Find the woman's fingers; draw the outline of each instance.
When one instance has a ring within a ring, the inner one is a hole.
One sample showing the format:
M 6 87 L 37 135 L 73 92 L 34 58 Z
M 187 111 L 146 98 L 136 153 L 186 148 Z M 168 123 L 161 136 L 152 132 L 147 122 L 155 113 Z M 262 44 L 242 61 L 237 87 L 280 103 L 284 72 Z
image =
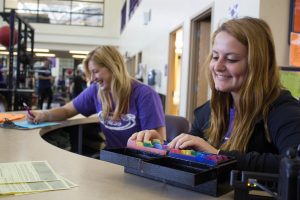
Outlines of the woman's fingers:
M 186 134 L 183 133 L 181 134 L 176 137 L 168 144 L 169 148 L 176 148 L 176 145 L 178 145 L 178 141 L 186 135 Z
M 133 134 L 132 135 L 129 139 L 132 140 L 141 141 L 139 142 L 146 141 L 152 141 L 154 139 L 158 139 L 162 141 L 163 143 L 163 140 L 160 135 L 156 130 L 142 130 L 144 131 L 137 132 Z
M 137 132 L 133 134 L 132 134 L 130 138 L 128 139 L 131 140 L 136 140 L 138 132 Z
M 194 137 L 188 134 L 181 134 L 182 136 L 178 138 L 177 143 L 176 141 L 175 148 L 178 149 L 182 149 L 182 145 L 187 142 L 192 140 L 193 138 Z
M 178 148 L 181 149 L 189 149 L 194 148 L 192 149 L 196 150 L 195 146 L 195 142 L 192 140 L 187 140 L 183 141 L 183 142 L 179 144 Z
M 152 141 L 154 139 L 159 139 L 162 143 L 163 141 L 163 140 L 160 135 L 156 130 L 145 130 L 144 141 Z
M 136 140 L 142 142 L 140 141 L 144 141 L 144 137 L 145 133 L 144 131 L 139 131 L 141 132 L 138 132 Z
M 35 118 L 36 117 L 31 116 L 27 111 L 26 116 L 26 120 L 29 122 L 33 123 Z
M 33 116 L 28 113 L 26 114 L 26 118 L 28 122 L 33 123 L 37 123 L 45 121 L 45 113 L 41 112 L 32 112 Z

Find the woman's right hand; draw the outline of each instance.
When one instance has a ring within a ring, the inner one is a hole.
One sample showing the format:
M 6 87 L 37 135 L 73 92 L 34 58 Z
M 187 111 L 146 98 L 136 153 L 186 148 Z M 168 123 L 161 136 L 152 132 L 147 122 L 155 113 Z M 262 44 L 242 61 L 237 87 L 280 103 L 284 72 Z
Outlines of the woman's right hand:
M 27 111 L 26 115 L 27 121 L 31 123 L 36 123 L 34 124 L 41 122 L 47 121 L 48 120 L 48 116 L 46 112 L 47 112 L 49 111 L 42 112 L 44 111 L 34 111 L 36 112 L 31 111 L 31 112 L 33 115 L 34 116 L 30 115 Z
M 168 144 L 169 148 L 182 149 L 193 149 L 197 151 L 201 151 L 214 154 L 218 154 L 219 150 L 214 147 L 202 138 L 197 136 L 195 136 L 188 134 L 182 133 L 176 137 Z
M 164 138 L 158 133 L 159 132 L 153 129 L 150 130 L 145 130 L 138 132 L 134 133 L 129 139 L 129 140 L 136 141 L 141 141 L 139 142 L 146 141 L 150 141 L 154 139 L 159 139 L 163 144 Z

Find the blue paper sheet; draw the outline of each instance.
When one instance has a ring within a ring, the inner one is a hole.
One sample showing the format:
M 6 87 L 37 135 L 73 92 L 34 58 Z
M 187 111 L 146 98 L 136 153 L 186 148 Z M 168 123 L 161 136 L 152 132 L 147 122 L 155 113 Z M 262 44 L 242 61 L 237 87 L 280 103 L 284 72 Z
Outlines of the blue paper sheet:
M 14 124 L 21 128 L 29 129 L 40 128 L 44 127 L 58 125 L 62 123 L 52 122 L 42 122 L 35 124 L 27 122 L 29 121 L 23 120 L 21 121 L 15 121 Z

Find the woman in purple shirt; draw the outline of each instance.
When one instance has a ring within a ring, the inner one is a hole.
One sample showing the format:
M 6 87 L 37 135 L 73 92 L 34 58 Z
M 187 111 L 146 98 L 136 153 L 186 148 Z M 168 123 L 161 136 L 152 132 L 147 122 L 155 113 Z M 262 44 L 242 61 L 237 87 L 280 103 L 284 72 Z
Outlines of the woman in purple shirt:
M 126 69 L 123 58 L 116 48 L 109 46 L 101 46 L 90 52 L 87 56 L 83 63 L 86 76 L 91 80 L 91 85 L 72 101 L 62 107 L 40 112 L 34 112 L 34 118 L 27 114 L 27 119 L 31 122 L 54 121 L 64 120 L 80 113 L 85 116 L 89 116 L 96 113 L 99 118 L 101 130 L 104 134 L 106 138 L 106 148 L 114 148 L 125 147 L 128 139 L 132 134 L 137 132 L 141 135 L 155 135 L 163 141 L 166 137 L 164 115 L 161 101 L 157 93 L 150 87 L 135 80 L 131 77 Z

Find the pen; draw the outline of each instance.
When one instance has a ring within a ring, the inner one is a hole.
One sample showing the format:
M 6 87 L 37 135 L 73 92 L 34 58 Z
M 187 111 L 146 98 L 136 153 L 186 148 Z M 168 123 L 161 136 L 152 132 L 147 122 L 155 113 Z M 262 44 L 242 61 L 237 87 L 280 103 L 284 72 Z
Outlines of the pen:
M 29 106 L 27 106 L 27 105 L 24 101 L 23 104 L 24 107 L 27 111 L 30 116 L 34 118 L 35 117 L 30 110 Z

